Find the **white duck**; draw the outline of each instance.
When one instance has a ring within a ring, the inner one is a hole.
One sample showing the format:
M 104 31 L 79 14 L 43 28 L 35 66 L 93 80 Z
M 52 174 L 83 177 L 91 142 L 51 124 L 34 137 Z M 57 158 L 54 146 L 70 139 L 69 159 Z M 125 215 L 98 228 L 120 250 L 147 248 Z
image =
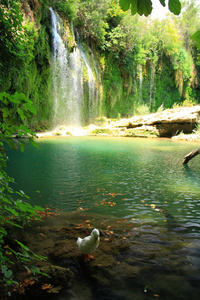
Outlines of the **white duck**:
M 77 241 L 78 247 L 81 253 L 84 254 L 85 258 L 85 261 L 89 261 L 91 258 L 95 258 L 90 254 L 95 251 L 99 244 L 100 240 L 100 234 L 98 229 L 93 229 L 90 236 L 88 236 L 82 239 L 83 238 L 78 237 Z

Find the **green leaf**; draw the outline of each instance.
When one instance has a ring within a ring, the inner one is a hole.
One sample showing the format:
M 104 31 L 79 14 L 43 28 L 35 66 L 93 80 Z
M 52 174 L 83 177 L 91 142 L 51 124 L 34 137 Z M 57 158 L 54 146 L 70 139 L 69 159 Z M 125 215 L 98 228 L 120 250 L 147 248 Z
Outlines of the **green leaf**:
M 143 15 L 144 14 L 146 16 L 150 15 L 152 10 L 152 4 L 151 0 L 141 0 L 139 1 L 138 2 L 138 13 L 139 15 Z
M 2 265 L 1 270 L 4 275 L 6 278 L 6 279 L 10 279 L 13 274 L 11 270 L 10 271 L 6 265 Z
M 119 4 L 123 11 L 127 11 L 130 7 L 130 3 L 131 4 L 133 0 L 119 0 Z M 137 1 L 138 0 L 134 1 L 137 2 Z
M 7 235 L 7 231 L 2 227 L 0 227 L 0 233 L 4 234 L 2 235 Z
M 4 204 L 4 209 L 8 212 L 9 212 L 13 215 L 18 216 L 19 215 L 17 211 L 14 209 L 10 208 L 5 205 Z
M 120 2 L 119 3 L 122 9 L 123 10 L 125 11 L 129 9 L 131 4 L 131 11 L 132 15 L 136 14 L 138 12 L 139 15 L 143 15 L 144 14 L 146 16 L 150 15 L 152 10 L 152 1 L 150 0 L 120 0 Z
M 197 48 L 200 49 L 200 30 L 196 31 L 191 37 L 191 39 L 197 42 Z
M 8 279 L 10 279 L 11 278 L 13 274 L 11 270 L 6 270 L 8 271 L 4 272 L 4 276 Z
M 131 14 L 134 15 L 136 14 L 138 10 L 137 5 L 138 5 L 138 1 L 132 1 L 131 10 Z
M 26 118 L 24 114 L 24 111 L 22 109 L 18 108 L 17 111 L 22 121 L 23 120 Z
M 46 261 L 47 259 L 47 257 L 39 255 L 35 254 L 37 253 L 32 252 L 35 259 L 40 260 Z
M 6 198 L 4 197 L 3 196 L 2 201 L 5 203 L 12 204 L 12 202 Z
M 22 248 L 27 251 L 29 251 L 29 248 L 25 245 L 17 240 L 15 240 L 21 247 Z
M 200 30 L 196 31 L 191 37 L 191 39 L 195 40 L 200 42 Z
M 179 0 L 169 0 L 168 6 L 170 11 L 176 15 L 179 15 L 181 11 L 181 4 Z
M 30 130 L 27 128 L 28 127 L 22 124 L 20 124 L 19 129 L 23 131 L 23 132 L 30 133 Z
M 8 220 L 5 221 L 5 222 L 11 225 L 19 228 L 23 228 L 23 227 L 16 223 L 12 222 Z
M 52 278 L 50 276 L 45 273 L 41 272 L 39 268 L 34 266 L 31 266 L 31 272 L 32 270 L 33 274 L 37 274 L 47 276 L 45 277 Z
M 21 152 L 24 152 L 26 144 L 25 143 L 21 141 L 20 144 L 20 148 Z
M 33 146 L 37 148 L 39 148 L 38 144 L 35 142 L 34 141 L 31 137 L 29 140 L 29 141 L 32 145 Z
M 165 8 L 165 0 L 160 0 L 160 2 Z
M 5 107 L 3 109 L 2 107 L 3 118 L 8 118 L 6 117 L 10 116 L 11 110 L 9 108 Z
M 26 203 L 21 203 L 23 202 L 16 201 L 15 203 L 17 207 L 18 207 L 21 212 L 30 213 L 34 215 L 35 213 L 36 215 L 36 213 L 33 207 L 30 205 Z
M 37 211 L 41 211 L 42 212 L 46 210 L 40 206 L 34 206 L 34 209 Z M 37 192 L 37 191 L 36 190 L 36 192 Z
M 29 100 L 24 106 L 24 108 L 28 111 L 29 111 L 34 114 L 35 114 L 36 116 L 37 112 L 34 106 L 33 105 L 32 101 Z

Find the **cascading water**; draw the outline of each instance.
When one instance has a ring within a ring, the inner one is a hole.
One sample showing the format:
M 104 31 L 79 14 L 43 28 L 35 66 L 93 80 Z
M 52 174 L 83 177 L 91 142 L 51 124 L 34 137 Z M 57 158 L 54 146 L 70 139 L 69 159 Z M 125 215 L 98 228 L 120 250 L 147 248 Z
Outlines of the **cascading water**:
M 96 85 L 95 78 L 88 59 L 80 43 L 76 44 L 72 53 L 69 53 L 67 46 L 67 33 L 64 27 L 63 22 L 59 15 L 50 8 L 51 16 L 52 38 L 52 69 L 53 91 L 54 115 L 54 125 L 80 126 L 84 123 L 91 122 L 94 118 L 98 116 L 98 94 L 96 91 Z M 84 75 L 83 70 L 84 65 L 87 71 L 87 76 Z M 87 94 L 84 87 L 84 86 L 85 82 L 87 82 Z M 87 80 L 84 79 L 87 77 Z
M 89 107 L 88 113 L 88 117 L 89 121 L 91 121 L 93 117 L 93 116 L 97 114 L 97 110 L 95 98 L 95 78 L 93 73 L 89 65 L 88 61 L 84 52 L 82 49 L 81 45 L 79 46 L 81 54 L 81 55 L 85 64 L 86 68 L 87 68 L 88 80 L 89 95 L 88 96 L 88 109 Z
M 143 80 L 142 69 L 142 65 L 140 64 L 138 65 L 139 77 L 139 95 L 141 101 L 142 99 L 142 88 Z
M 52 37 L 52 48 L 53 52 L 52 59 L 52 69 L 53 91 L 54 115 L 54 119 L 53 121 L 54 125 L 66 124 L 67 125 L 80 125 L 80 104 L 79 102 L 82 97 L 83 90 L 82 86 L 81 67 L 78 63 L 78 51 L 74 51 L 69 57 L 66 41 L 67 39 L 67 33 L 64 29 L 63 23 L 61 18 L 50 7 L 51 15 Z M 72 69 L 70 69 L 69 64 L 71 65 Z

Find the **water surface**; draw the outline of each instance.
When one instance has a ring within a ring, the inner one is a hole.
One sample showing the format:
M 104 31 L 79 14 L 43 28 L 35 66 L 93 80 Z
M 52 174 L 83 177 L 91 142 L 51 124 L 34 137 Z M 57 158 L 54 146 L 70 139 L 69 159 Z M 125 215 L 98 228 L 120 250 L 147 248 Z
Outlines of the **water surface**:
M 196 157 L 185 166 L 181 164 L 185 155 L 200 146 L 195 143 L 180 142 L 164 139 L 145 139 L 94 137 L 71 137 L 69 138 L 45 139 L 38 140 L 38 149 L 28 145 L 24 153 L 8 150 L 9 157 L 8 170 L 9 175 L 15 178 L 16 183 L 15 188 L 22 190 L 31 197 L 28 201 L 32 204 L 50 205 L 54 208 L 62 208 L 64 212 L 71 212 L 78 211 L 93 215 L 101 216 L 107 220 L 112 218 L 130 224 L 130 232 L 123 233 L 130 243 L 128 248 L 125 252 L 120 254 L 120 263 L 126 263 L 130 269 L 139 268 L 138 275 L 133 279 L 127 271 L 114 266 L 117 278 L 121 278 L 122 286 L 104 286 L 104 292 L 110 290 L 112 295 L 120 295 L 119 299 L 127 300 L 132 299 L 154 299 L 160 295 L 160 299 L 197 299 L 200 291 L 200 200 L 200 157 Z M 72 290 L 60 299 L 70 300 L 75 299 L 85 300 L 90 299 L 101 300 L 110 298 L 97 291 L 89 280 L 80 277 L 74 283 Z M 99 247 L 103 251 L 103 239 Z M 83 281 L 86 286 L 86 291 L 84 294 Z M 111 260 L 115 256 L 110 252 Z
M 8 164 L 8 174 L 15 178 L 17 189 L 22 190 L 29 196 L 31 204 L 51 205 L 56 208 L 61 208 L 66 211 L 73 211 L 77 209 L 88 209 L 92 212 L 112 214 L 125 218 L 140 218 L 159 222 L 163 218 L 161 214 L 152 209 L 153 205 L 166 209 L 174 218 L 188 226 L 192 225 L 198 229 L 200 225 L 200 178 L 199 157 L 194 158 L 187 166 L 181 164 L 184 156 L 192 150 L 197 148 L 199 144 L 191 143 L 175 142 L 171 140 L 118 138 L 108 138 L 75 137 L 69 138 L 38 140 L 38 150 L 28 144 L 24 153 L 9 151 L 10 160 Z

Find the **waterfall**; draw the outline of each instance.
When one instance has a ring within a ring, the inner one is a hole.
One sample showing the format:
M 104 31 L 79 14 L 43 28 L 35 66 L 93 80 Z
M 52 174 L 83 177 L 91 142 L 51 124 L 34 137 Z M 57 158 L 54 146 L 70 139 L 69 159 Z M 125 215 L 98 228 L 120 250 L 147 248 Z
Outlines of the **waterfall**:
M 142 99 L 142 88 L 143 80 L 142 69 L 142 65 L 140 64 L 138 65 L 139 77 L 139 97 L 141 101 Z
M 98 94 L 96 90 L 96 83 L 95 76 L 90 65 L 91 64 L 86 55 L 81 44 L 75 42 L 76 46 L 74 48 L 72 53 L 69 53 L 67 46 L 67 31 L 65 30 L 63 22 L 59 15 L 50 8 L 51 16 L 52 40 L 52 77 L 53 89 L 52 93 L 53 97 L 53 104 L 54 116 L 53 121 L 54 125 L 80 126 L 84 123 L 88 122 L 92 122 L 93 119 L 98 116 Z M 87 71 L 87 76 L 83 73 L 84 66 Z M 74 32 L 72 37 L 75 39 Z M 87 89 L 84 87 L 87 83 Z M 73 24 L 71 26 L 73 29 Z
M 97 114 L 97 110 L 95 98 L 95 78 L 93 73 L 91 69 L 84 51 L 83 51 L 81 46 L 79 43 L 79 48 L 84 62 L 87 69 L 88 79 L 88 86 L 89 90 L 88 103 L 88 118 L 91 123 L 93 116 Z
M 152 108 L 152 100 L 154 84 L 155 71 L 155 67 L 153 62 L 151 62 L 151 74 L 150 89 L 149 104 L 150 108 Z

